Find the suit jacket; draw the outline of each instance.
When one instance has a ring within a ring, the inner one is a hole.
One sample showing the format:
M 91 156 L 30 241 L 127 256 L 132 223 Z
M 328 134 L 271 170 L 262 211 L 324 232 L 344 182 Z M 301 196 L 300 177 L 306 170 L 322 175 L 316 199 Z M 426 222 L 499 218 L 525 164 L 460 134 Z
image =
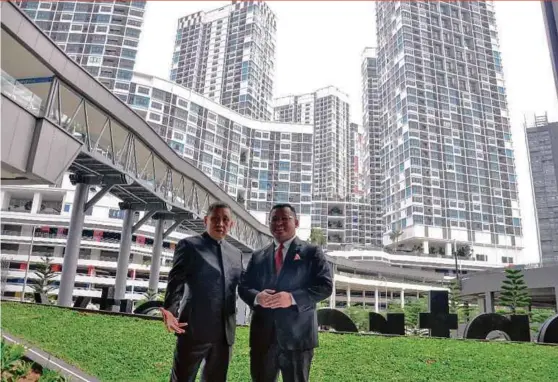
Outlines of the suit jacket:
M 226 340 L 229 345 L 234 344 L 236 321 L 236 290 L 239 283 L 242 271 L 242 252 L 224 240 L 220 244 L 205 233 L 204 234 L 184 239 L 179 242 L 175 251 L 173 266 L 168 275 L 168 284 L 164 301 L 164 308 L 172 312 L 179 321 L 188 323 L 184 335 L 196 343 L 208 343 Z
M 250 347 L 266 349 L 275 341 L 281 349 L 290 350 L 305 350 L 312 349 L 318 346 L 318 327 L 316 309 L 316 303 L 329 297 L 332 292 L 332 277 L 331 270 L 320 248 L 295 238 L 288 249 L 281 271 L 277 277 L 274 262 L 274 244 L 270 245 L 253 253 L 242 279 L 239 289 L 239 295 L 253 310 L 250 332 Z M 272 309 L 254 305 L 256 294 L 265 289 L 290 292 L 293 296 L 296 304 L 288 308 Z

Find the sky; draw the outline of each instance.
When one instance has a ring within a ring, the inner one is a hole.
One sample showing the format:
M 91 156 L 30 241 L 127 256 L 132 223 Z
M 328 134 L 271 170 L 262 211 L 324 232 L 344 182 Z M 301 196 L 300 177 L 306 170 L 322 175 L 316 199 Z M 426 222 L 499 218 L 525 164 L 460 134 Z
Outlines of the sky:
M 361 124 L 361 55 L 364 47 L 375 46 L 375 3 L 367 1 L 272 1 L 268 4 L 277 16 L 275 97 L 291 94 L 308 93 L 325 86 L 332 85 L 349 94 L 351 105 L 351 120 Z M 507 90 L 514 143 L 524 230 L 525 249 L 521 262 L 538 262 L 538 244 L 536 236 L 533 203 L 523 125 L 524 119 L 531 120 L 535 113 L 540 114 L 547 112 L 551 121 L 558 121 L 558 103 L 552 73 L 540 1 L 496 1 L 495 5 Z M 168 79 L 178 18 L 202 10 L 211 10 L 230 3 L 226 1 L 150 1 L 147 6 L 144 26 L 135 70 Z

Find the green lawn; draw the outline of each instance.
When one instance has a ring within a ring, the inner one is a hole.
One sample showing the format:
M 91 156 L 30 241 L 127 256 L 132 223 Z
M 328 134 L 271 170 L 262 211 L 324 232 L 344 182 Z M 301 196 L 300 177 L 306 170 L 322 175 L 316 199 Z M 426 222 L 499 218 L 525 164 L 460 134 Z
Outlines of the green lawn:
M 438 339 L 347 335 L 324 333 L 320 335 L 321 346 L 317 349 L 312 369 L 312 381 L 472 381 L 558 381 L 558 347 L 529 344 L 518 344 Z M 52 354 L 105 381 L 168 381 L 174 343 L 174 336 L 165 331 L 160 321 L 154 321 L 86 313 L 50 307 L 3 302 L 1 306 L 2 329 L 25 339 Z M 247 328 L 239 328 L 229 375 L 229 381 L 249 382 L 248 332 Z

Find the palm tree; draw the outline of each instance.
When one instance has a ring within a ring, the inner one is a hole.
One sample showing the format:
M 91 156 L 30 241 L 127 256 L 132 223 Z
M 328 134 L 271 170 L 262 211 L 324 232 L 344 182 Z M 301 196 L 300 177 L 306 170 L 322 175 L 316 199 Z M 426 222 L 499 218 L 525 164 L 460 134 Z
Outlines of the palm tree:
M 309 239 L 310 243 L 323 247 L 327 242 L 326 238 L 323 232 L 320 228 L 311 228 L 310 236 Z
M 389 235 L 391 241 L 395 243 L 395 251 L 397 250 L 399 237 L 403 234 L 403 232 L 397 229 L 393 230 L 392 230 Z

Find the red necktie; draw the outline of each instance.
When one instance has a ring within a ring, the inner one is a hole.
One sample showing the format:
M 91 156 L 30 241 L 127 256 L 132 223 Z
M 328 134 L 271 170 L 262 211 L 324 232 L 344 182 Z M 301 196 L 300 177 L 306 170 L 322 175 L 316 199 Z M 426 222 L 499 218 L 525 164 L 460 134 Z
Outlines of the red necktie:
M 280 244 L 275 254 L 275 261 L 276 273 L 279 274 L 283 265 L 283 243 L 280 243 Z

